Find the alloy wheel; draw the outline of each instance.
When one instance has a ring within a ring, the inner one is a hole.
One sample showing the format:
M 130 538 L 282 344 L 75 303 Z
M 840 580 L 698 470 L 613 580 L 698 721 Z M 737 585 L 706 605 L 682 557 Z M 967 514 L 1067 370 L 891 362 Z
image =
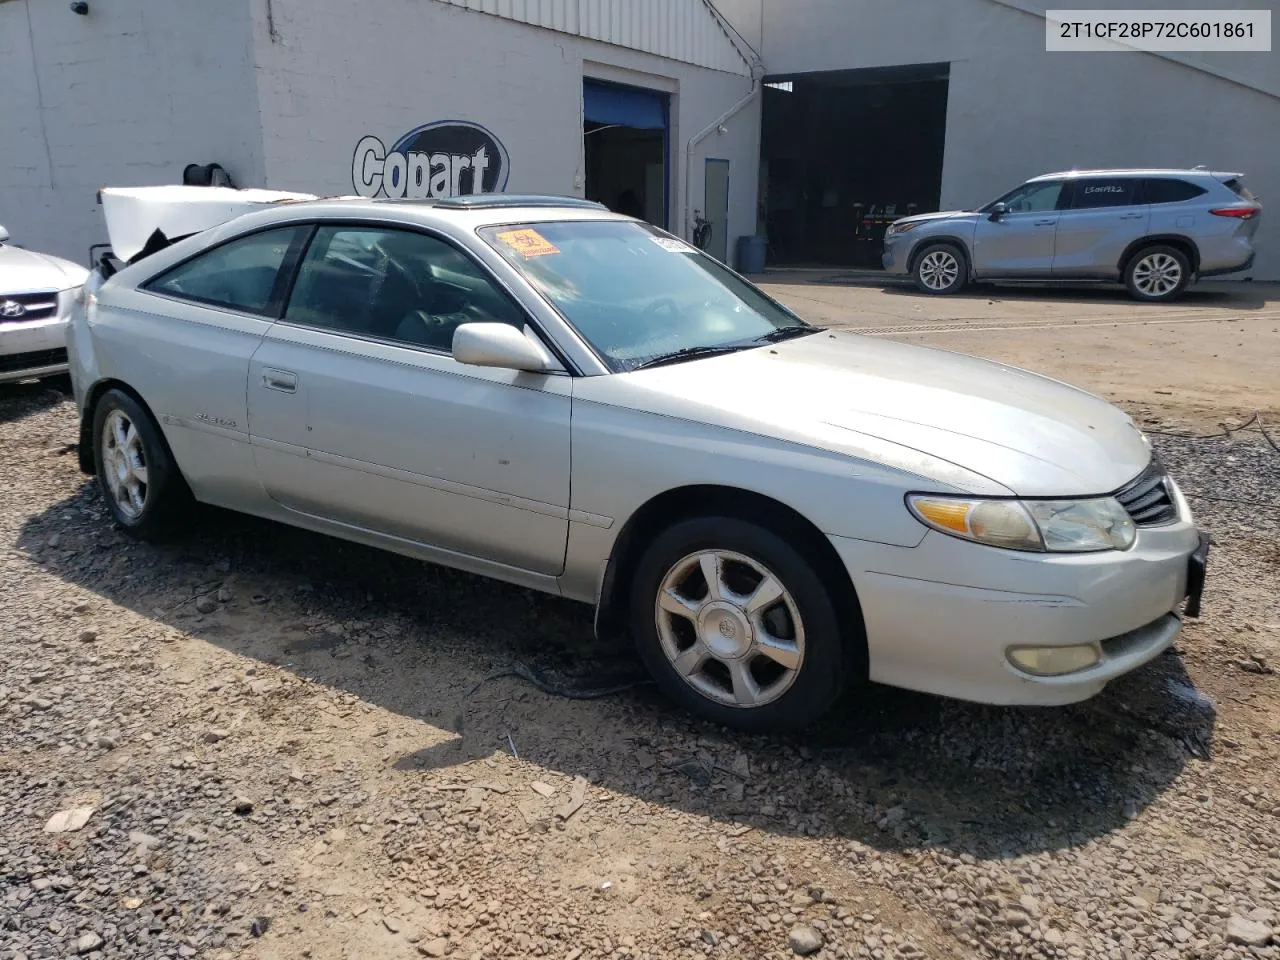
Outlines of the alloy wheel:
M 1148 254 L 1138 261 L 1133 270 L 1133 285 L 1144 296 L 1154 298 L 1165 296 L 1177 289 L 1182 281 L 1183 268 L 1176 258 L 1169 254 L 1161 252 Z
M 103 424 L 101 442 L 103 473 L 109 493 L 122 515 L 130 520 L 136 520 L 146 507 L 149 484 L 145 449 L 138 429 L 126 413 L 116 408 L 108 414 Z
M 655 605 L 657 632 L 664 653 L 677 674 L 701 695 L 728 706 L 750 709 L 775 701 L 791 687 L 799 675 L 805 656 L 804 628 L 796 602 L 781 580 L 762 564 L 742 554 L 718 549 L 689 554 L 671 567 L 661 582 Z
M 956 282 L 960 272 L 960 263 L 954 254 L 946 250 L 935 250 L 926 254 L 920 262 L 918 270 L 921 281 L 927 288 L 937 291 L 946 290 Z

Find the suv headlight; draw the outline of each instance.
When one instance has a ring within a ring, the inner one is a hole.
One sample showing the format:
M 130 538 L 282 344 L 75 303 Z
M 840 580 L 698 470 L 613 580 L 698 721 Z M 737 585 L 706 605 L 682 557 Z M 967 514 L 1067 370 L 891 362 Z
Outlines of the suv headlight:
M 920 220 L 913 222 L 896 222 L 889 224 L 886 230 L 886 237 L 900 234 L 911 230 L 920 225 Z
M 1136 540 L 1136 527 L 1125 509 L 1112 497 L 1084 500 L 992 500 L 913 494 L 907 497 L 907 505 L 922 523 L 943 533 L 972 541 L 1009 549 L 1042 552 L 1088 552 L 1128 549 Z

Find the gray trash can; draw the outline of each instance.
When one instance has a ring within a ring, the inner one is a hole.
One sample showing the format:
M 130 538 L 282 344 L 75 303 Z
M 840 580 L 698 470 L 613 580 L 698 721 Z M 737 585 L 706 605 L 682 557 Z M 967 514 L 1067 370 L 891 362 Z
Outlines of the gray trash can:
M 737 247 L 736 256 L 738 272 L 744 274 L 762 274 L 765 270 L 766 261 L 767 241 L 766 237 L 758 235 L 752 236 L 740 236 L 737 240 Z

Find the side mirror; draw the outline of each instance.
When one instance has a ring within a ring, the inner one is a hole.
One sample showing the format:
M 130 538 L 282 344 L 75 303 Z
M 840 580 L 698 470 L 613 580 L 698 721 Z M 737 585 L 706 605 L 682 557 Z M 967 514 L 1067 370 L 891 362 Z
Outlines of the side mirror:
M 992 221 L 999 221 L 1004 215 L 1008 213 L 1009 209 L 1007 204 L 1003 202 L 998 202 L 991 207 L 989 213 L 989 219 Z
M 458 362 L 471 365 L 544 373 L 557 368 L 554 357 L 543 347 L 512 325 L 494 322 L 473 322 L 460 325 L 454 332 L 451 354 Z
M 0 225 L 0 244 L 2 244 L 10 239 L 10 234 L 4 226 Z

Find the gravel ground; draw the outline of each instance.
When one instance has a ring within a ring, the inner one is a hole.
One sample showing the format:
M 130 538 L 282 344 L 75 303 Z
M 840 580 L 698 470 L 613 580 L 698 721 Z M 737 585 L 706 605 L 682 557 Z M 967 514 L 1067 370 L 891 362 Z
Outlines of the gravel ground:
M 858 692 L 826 726 L 801 739 L 746 738 L 689 720 L 645 686 L 591 702 L 552 697 L 516 677 L 490 677 L 518 660 L 554 674 L 633 671 L 626 654 L 593 646 L 587 608 L 273 525 L 211 511 L 192 537 L 164 548 L 133 544 L 106 525 L 94 487 L 75 470 L 73 407 L 58 391 L 26 386 L 0 389 L 0 455 L 9 481 L 0 492 L 0 657 L 0 959 L 75 956 L 157 958 L 661 957 L 1080 958 L 1280 958 L 1280 550 L 1280 458 L 1255 432 L 1201 441 L 1158 438 L 1159 447 L 1215 539 L 1204 619 L 1191 623 L 1176 650 L 1079 707 L 1036 711 L 977 707 L 877 688 Z

